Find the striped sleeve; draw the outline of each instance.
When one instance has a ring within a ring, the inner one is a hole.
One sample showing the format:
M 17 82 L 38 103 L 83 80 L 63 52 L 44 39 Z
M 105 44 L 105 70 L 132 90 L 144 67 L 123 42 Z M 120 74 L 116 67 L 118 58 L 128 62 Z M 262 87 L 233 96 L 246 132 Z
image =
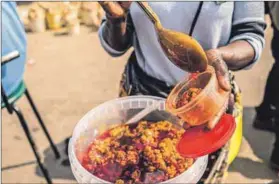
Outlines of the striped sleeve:
M 232 30 L 231 33 L 230 42 L 233 42 L 239 40 L 245 40 L 253 47 L 254 51 L 254 59 L 244 68 L 248 69 L 259 59 L 263 50 L 265 42 L 264 37 L 264 32 L 266 25 L 265 21 L 264 20 L 264 2 L 249 2 L 238 1 L 233 5 L 235 6 L 234 10 Z

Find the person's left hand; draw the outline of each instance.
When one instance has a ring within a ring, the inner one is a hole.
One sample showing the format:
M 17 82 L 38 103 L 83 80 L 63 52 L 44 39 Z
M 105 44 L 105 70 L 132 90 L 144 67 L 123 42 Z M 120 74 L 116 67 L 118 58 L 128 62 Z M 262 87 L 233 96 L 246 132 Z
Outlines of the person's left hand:
M 231 89 L 231 87 L 229 77 L 229 73 L 228 68 L 225 62 L 222 57 L 221 52 L 216 49 L 213 49 L 206 51 L 207 58 L 208 60 L 208 64 L 214 67 L 219 84 L 219 85 L 222 89 L 226 91 L 230 91 Z
M 221 53 L 216 49 L 213 49 L 206 51 L 206 53 L 208 60 L 208 64 L 214 67 L 219 85 L 224 91 L 230 91 L 231 89 L 230 81 L 229 77 L 229 73 L 228 68 L 225 62 L 222 57 Z M 210 129 L 214 128 L 220 118 L 225 110 L 226 109 L 222 109 L 210 122 L 209 121 L 207 127 Z M 226 108 L 228 107 L 223 107 Z

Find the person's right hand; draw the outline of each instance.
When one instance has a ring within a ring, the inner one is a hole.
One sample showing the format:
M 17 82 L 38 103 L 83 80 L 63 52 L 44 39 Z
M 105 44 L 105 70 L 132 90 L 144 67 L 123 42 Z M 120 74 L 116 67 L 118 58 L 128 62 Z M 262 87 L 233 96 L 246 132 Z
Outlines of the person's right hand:
M 99 3 L 102 7 L 106 13 L 107 14 L 112 18 L 120 18 L 125 17 L 130 6 L 132 2 L 133 1 L 120 1 L 116 2 L 104 1 L 99 1 Z

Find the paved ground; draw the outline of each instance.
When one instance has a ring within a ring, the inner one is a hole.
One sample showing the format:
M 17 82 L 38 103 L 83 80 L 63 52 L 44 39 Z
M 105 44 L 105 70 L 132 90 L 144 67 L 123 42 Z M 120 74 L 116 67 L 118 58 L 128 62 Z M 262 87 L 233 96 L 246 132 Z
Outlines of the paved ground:
M 26 71 L 25 75 L 26 83 L 38 107 L 53 138 L 61 149 L 61 144 L 65 137 L 70 135 L 77 121 L 88 111 L 102 102 L 115 98 L 117 96 L 119 79 L 128 54 L 120 58 L 112 58 L 106 54 L 99 44 L 96 32 L 83 28 L 82 33 L 78 36 L 55 36 L 50 32 L 38 34 L 28 34 L 28 57 L 30 61 L 26 66 Z M 255 114 L 253 107 L 259 104 L 262 98 L 266 77 L 273 61 L 270 52 L 271 29 L 268 29 L 266 38 L 267 42 L 267 46 L 264 52 L 261 60 L 252 70 L 239 72 L 236 74 L 237 80 L 243 91 L 245 109 L 244 124 L 244 135 L 242 147 L 239 155 L 232 165 L 227 180 L 228 183 L 268 183 L 276 180 L 276 176 L 273 172 L 269 170 L 267 164 L 273 139 L 273 135 L 268 133 L 258 131 L 251 129 L 251 124 Z M 32 152 L 28 144 L 16 116 L 9 116 L 5 109 L 3 110 L 2 135 L 2 181 L 5 183 L 43 183 L 44 181 L 37 166 Z M 17 105 L 22 108 L 37 143 L 45 164 L 49 168 L 51 176 L 54 178 L 55 183 L 64 183 L 75 182 L 69 168 L 61 166 L 60 161 L 55 161 L 53 155 L 49 150 L 49 146 L 39 127 L 25 98 L 22 98 Z

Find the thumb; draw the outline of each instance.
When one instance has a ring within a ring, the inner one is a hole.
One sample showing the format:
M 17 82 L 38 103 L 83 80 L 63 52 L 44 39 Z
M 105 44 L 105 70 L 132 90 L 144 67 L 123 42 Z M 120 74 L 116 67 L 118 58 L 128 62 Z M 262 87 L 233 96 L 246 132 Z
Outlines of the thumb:
M 214 63 L 212 63 L 213 68 L 214 67 L 216 74 L 217 79 L 220 87 L 224 90 L 226 91 L 230 91 L 231 87 L 229 78 L 229 74 L 227 66 L 223 60 L 221 59 L 216 60 Z
M 107 14 L 111 16 L 116 18 L 118 17 L 122 17 L 125 13 L 124 9 L 121 6 L 121 5 L 116 2 L 104 1 L 99 1 L 99 3 Z
M 231 88 L 229 80 L 226 76 L 223 76 L 217 73 L 216 72 L 218 82 L 220 87 L 225 91 L 230 91 Z
M 229 102 L 226 102 L 226 103 L 220 110 L 213 118 L 214 119 L 212 119 L 208 122 L 207 126 L 210 130 L 214 128 L 217 124 L 224 113 L 227 107 L 227 103 Z
M 122 2 L 118 2 L 125 11 L 127 11 L 129 9 L 132 2 L 133 1 L 120 1 Z

